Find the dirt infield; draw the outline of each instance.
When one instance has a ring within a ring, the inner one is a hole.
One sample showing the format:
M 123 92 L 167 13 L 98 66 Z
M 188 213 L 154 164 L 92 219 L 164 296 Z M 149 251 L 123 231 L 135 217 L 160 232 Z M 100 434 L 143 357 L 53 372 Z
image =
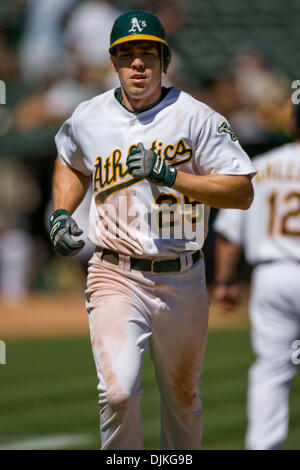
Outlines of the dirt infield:
M 88 320 L 84 304 L 84 296 L 81 294 L 60 294 L 32 293 L 25 298 L 22 302 L 15 304 L 5 304 L 0 301 L 0 333 L 1 339 L 14 337 L 43 336 L 62 336 L 80 334 L 88 334 Z
M 88 319 L 85 309 L 83 293 L 69 293 L 65 294 L 43 293 L 31 293 L 20 303 L 8 305 L 0 301 L 0 339 L 42 336 L 53 336 L 82 335 L 89 334 Z M 247 293 L 245 292 L 243 296 L 243 301 L 241 307 L 233 314 L 224 314 L 218 311 L 213 304 L 211 304 L 209 329 L 247 329 L 249 325 L 247 310 Z

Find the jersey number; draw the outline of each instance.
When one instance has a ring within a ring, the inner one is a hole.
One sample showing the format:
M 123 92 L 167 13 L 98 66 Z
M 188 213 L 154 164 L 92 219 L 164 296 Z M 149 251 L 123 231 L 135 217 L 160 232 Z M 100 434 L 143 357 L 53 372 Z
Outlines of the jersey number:
M 167 222 L 164 222 L 164 212 L 160 211 L 159 214 L 158 225 L 160 230 L 168 224 L 171 228 L 179 223 L 179 221 L 176 213 L 179 202 L 178 197 L 171 193 L 162 193 L 156 198 L 155 203 L 160 206 L 163 204 L 168 204 L 169 208 L 174 210 L 169 213 L 167 210 Z M 203 208 L 203 205 L 197 201 L 184 195 L 182 195 L 184 210 L 185 214 L 184 216 L 186 221 L 190 224 L 194 225 L 201 220 Z
M 172 228 L 179 223 L 177 218 L 176 213 L 178 206 L 178 197 L 171 193 L 162 193 L 156 198 L 155 202 L 159 207 L 163 204 L 167 204 L 170 210 L 166 209 L 166 211 L 160 210 L 158 213 L 158 226 L 160 230 L 163 228 L 168 226 Z
M 276 219 L 277 221 L 278 204 L 282 204 L 287 203 L 294 200 L 297 206 L 296 209 L 287 211 L 279 216 L 279 231 L 280 235 L 287 236 L 300 236 L 300 230 L 292 230 L 289 228 L 291 220 L 296 218 L 300 221 L 300 193 L 295 192 L 291 192 L 284 196 L 275 191 L 268 197 L 268 201 L 270 208 L 270 216 L 268 228 L 268 235 L 271 236 L 274 234 L 274 228 Z

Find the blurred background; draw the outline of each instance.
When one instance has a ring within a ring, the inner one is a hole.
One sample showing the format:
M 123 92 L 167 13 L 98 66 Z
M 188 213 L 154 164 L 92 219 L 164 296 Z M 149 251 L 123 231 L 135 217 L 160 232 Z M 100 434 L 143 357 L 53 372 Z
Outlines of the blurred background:
M 130 8 L 146 9 L 158 15 L 165 26 L 174 57 L 164 84 L 177 86 L 217 110 L 229 120 L 246 152 L 252 157 L 291 140 L 287 126 L 289 116 L 293 81 L 300 79 L 299 28 L 300 4 L 298 0 L 251 0 L 123 0 L 0 0 L 0 79 L 5 85 L 6 96 L 0 105 L 0 337 L 7 345 L 6 365 L 0 364 L 0 448 L 98 448 L 98 409 L 94 366 L 89 344 L 88 327 L 83 300 L 87 261 L 93 249 L 90 242 L 79 256 L 68 260 L 53 255 L 48 242 L 48 221 L 51 210 L 51 181 L 56 151 L 54 137 L 60 126 L 79 103 L 116 86 L 116 78 L 111 68 L 108 54 L 109 34 L 115 18 Z M 212 306 L 209 341 L 201 391 L 205 409 L 204 449 L 242 449 L 246 422 L 245 403 L 248 367 L 253 359 L 250 344 L 247 306 L 248 290 L 251 268 L 242 260 L 240 267 L 240 278 L 244 283 L 244 303 L 237 315 L 225 318 Z M 148 356 L 144 374 L 144 396 L 143 405 L 145 448 L 159 449 L 159 401 Z M 299 379 L 295 383 L 291 401 L 291 428 L 286 448 L 300 449 L 300 405 L 293 398 L 300 387 Z M 214 279 L 214 233 L 212 228 L 205 244 L 207 279 L 209 285 Z M 89 193 L 76 214 L 83 229 L 87 223 Z M 216 215 L 216 210 L 212 210 L 211 223 Z

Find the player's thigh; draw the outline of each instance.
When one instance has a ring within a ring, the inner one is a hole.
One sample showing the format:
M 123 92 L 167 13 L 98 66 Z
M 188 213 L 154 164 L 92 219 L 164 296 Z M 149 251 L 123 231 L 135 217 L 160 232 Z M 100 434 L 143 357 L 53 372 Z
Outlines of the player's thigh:
M 250 306 L 250 314 L 252 326 L 252 341 L 255 352 L 262 357 L 274 359 L 276 357 L 287 360 L 289 360 L 292 350 L 292 343 L 299 337 L 300 331 L 300 291 L 298 283 L 300 276 L 300 267 L 277 263 L 275 264 L 257 267 L 253 275 Z
M 156 373 L 160 388 L 169 395 L 169 399 L 174 398 L 180 403 L 192 404 L 193 397 L 198 393 L 199 377 L 202 369 L 207 339 L 209 306 L 207 288 L 206 290 L 204 267 L 197 268 L 174 278 L 161 296 L 162 303 L 153 321 L 153 334 L 151 340 L 151 356 L 154 362 Z
M 101 288 L 94 292 L 90 290 L 88 307 L 91 342 L 97 370 L 101 382 L 108 389 L 114 389 L 118 387 L 128 394 L 138 387 L 141 374 L 144 353 L 147 346 L 151 330 L 144 313 L 142 303 L 129 293 L 130 286 L 122 285 L 113 282 L 106 286 L 104 279 Z

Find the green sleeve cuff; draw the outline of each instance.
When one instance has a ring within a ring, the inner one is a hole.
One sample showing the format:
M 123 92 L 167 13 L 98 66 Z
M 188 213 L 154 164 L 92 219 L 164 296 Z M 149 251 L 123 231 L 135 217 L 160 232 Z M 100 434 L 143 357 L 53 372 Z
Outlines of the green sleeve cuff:
M 55 219 L 60 216 L 63 215 L 69 216 L 71 214 L 65 209 L 59 209 L 55 211 L 54 211 L 51 216 L 50 221 L 50 223 L 52 223 L 54 219 Z

